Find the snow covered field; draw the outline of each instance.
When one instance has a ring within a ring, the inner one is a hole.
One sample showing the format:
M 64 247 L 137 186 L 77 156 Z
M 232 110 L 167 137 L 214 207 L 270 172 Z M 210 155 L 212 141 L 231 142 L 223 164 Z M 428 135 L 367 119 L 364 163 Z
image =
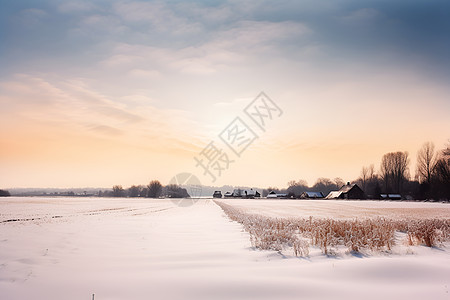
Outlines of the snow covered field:
M 411 202 L 395 201 L 379 201 L 337 200 L 298 200 L 262 199 L 258 200 L 250 199 L 222 199 L 221 201 L 225 203 L 230 204 L 249 213 L 259 214 L 271 217 L 280 217 L 284 218 L 291 217 L 309 218 L 311 216 L 315 218 L 354 219 L 381 217 L 396 219 L 401 218 L 414 218 L 418 219 L 435 218 L 450 218 L 450 204 L 446 203 Z
M 311 252 L 308 258 L 283 256 L 274 251 L 259 251 L 251 248 L 248 234 L 242 230 L 242 225 L 231 221 L 211 199 L 203 199 L 188 207 L 181 207 L 168 200 L 86 198 L 12 198 L 0 199 L 0 299 L 91 299 L 94 293 L 96 300 L 109 299 L 355 299 L 450 299 L 450 255 L 448 246 L 441 248 L 399 245 L 393 253 L 381 253 L 370 256 L 347 255 L 327 257 L 319 250 Z M 315 216 L 343 218 L 391 214 L 402 217 L 413 214 L 449 218 L 449 208 L 446 204 L 415 203 L 332 201 L 326 206 L 319 201 L 239 200 L 227 200 L 226 203 L 263 214 L 275 216 Z

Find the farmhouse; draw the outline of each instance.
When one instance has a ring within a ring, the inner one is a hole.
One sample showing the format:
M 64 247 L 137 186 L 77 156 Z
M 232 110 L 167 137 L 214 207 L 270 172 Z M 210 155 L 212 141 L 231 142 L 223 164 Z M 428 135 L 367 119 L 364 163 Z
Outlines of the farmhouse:
M 267 196 L 266 198 L 280 198 L 285 199 L 287 198 L 287 194 L 283 193 L 276 193 L 275 191 L 271 191 Z
M 257 191 L 252 189 L 248 190 L 234 189 L 235 190 L 231 193 L 232 192 L 226 192 L 224 196 L 226 198 L 251 198 L 249 199 L 257 198 L 261 197 L 261 194 Z
M 327 195 L 325 199 L 365 199 L 365 194 L 357 184 L 351 184 L 348 182 L 347 184 L 343 186 L 337 191 L 332 191 Z
M 259 192 L 255 190 L 251 189 L 249 190 L 244 190 L 242 194 L 242 197 L 245 198 L 259 198 L 261 196 Z
M 317 199 L 324 198 L 324 194 L 323 196 L 322 192 L 303 192 L 300 196 L 301 199 Z

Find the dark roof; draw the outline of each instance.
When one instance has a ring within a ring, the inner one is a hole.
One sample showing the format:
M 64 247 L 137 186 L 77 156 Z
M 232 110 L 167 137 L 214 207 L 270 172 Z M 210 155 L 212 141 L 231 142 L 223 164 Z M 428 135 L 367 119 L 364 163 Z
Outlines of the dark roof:
M 343 186 L 339 189 L 340 192 L 345 193 L 349 192 L 353 187 L 358 186 L 355 184 L 347 184 Z
M 303 193 L 308 197 L 323 197 L 323 196 L 322 192 L 315 192 L 307 191 Z
M 330 193 L 324 198 L 326 199 L 330 199 L 339 198 L 342 194 L 346 194 L 347 193 L 356 186 L 359 190 L 360 189 L 358 185 L 356 184 L 351 184 L 347 183 L 347 184 L 343 186 L 337 191 L 330 191 Z

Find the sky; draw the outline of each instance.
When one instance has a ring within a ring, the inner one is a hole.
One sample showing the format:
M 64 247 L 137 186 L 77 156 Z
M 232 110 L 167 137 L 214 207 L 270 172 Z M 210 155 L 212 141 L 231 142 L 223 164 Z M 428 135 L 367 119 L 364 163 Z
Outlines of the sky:
M 37 1 L 2 1 L 0 19 L 0 188 L 29 187 L 110 187 L 116 185 L 146 184 L 155 178 L 166 184 L 179 173 L 192 173 L 205 185 L 275 186 L 286 187 L 288 181 L 304 179 L 312 186 L 318 177 L 340 177 L 345 181 L 356 180 L 362 167 L 373 164 L 377 170 L 383 154 L 393 151 L 409 151 L 413 175 L 417 152 L 424 142 L 431 141 L 441 150 L 450 136 L 450 1 L 287 1 L 68 1 L 42 0 Z M 262 91 L 279 110 L 266 112 L 263 130 L 245 111 L 245 107 L 264 102 L 252 102 Z M 243 135 L 236 141 L 229 131 L 237 117 L 245 124 Z M 238 155 L 232 151 L 238 141 L 248 146 Z M 244 135 L 252 133 L 255 138 L 248 142 Z

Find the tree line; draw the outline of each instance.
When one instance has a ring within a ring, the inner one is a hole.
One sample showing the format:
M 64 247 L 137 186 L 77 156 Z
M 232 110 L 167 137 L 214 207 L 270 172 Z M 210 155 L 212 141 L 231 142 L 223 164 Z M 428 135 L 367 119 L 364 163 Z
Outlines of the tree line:
M 183 198 L 190 197 L 186 189 L 174 184 L 170 184 L 164 187 L 158 180 L 153 180 L 147 185 L 133 185 L 126 189 L 119 185 L 114 185 L 111 191 L 99 191 L 98 196 L 103 197 L 134 197 L 157 198 L 161 197 L 178 198 Z
M 405 151 L 390 152 L 383 155 L 379 168 L 376 170 L 374 164 L 362 167 L 359 177 L 351 182 L 358 184 L 368 197 L 366 198 L 375 199 L 380 198 L 380 194 L 400 194 L 403 198 L 423 200 L 430 199 L 445 200 L 450 200 L 450 140 L 445 149 L 437 150 L 432 142 L 425 142 L 418 152 L 416 159 L 416 170 L 413 178 L 410 172 L 410 167 L 411 159 L 409 153 Z M 288 182 L 288 189 L 281 190 L 270 187 L 262 192 L 273 190 L 276 192 L 286 193 L 290 196 L 297 196 L 306 191 L 321 191 L 325 195 L 333 190 L 337 190 L 344 185 L 344 181 L 338 177 L 332 180 L 328 178 L 319 178 L 313 186 L 310 188 L 305 180 L 293 181 Z
M 0 197 L 7 197 L 11 196 L 9 192 L 10 191 L 0 189 Z

